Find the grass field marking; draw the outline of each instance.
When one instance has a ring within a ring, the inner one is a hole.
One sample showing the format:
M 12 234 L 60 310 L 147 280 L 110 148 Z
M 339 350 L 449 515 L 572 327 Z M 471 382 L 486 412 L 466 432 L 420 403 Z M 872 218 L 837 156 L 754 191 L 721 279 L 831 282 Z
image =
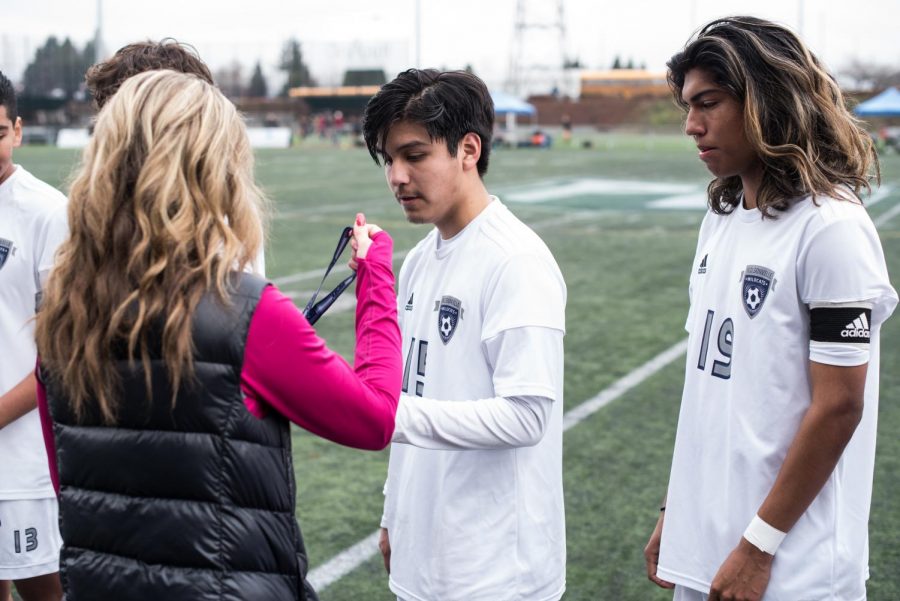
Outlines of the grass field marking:
M 699 190 L 686 194 L 678 194 L 650 201 L 645 204 L 648 209 L 656 209 L 671 210 L 675 209 L 700 210 L 706 210 L 708 207 L 708 198 L 706 190 Z M 875 190 L 869 197 L 865 199 L 865 207 L 870 208 L 889 196 L 892 191 L 891 185 L 883 185 Z
M 892 186 L 888 185 L 882 185 L 873 192 L 870 197 L 865 200 L 865 206 L 869 208 L 877 204 L 890 195 L 892 191 Z
M 567 431 L 611 402 L 637 386 L 684 354 L 688 345 L 688 339 L 685 338 L 657 355 L 610 385 L 595 396 L 583 402 L 566 413 L 563 417 L 563 431 Z
M 582 210 L 580 211 L 568 211 L 559 216 L 535 221 L 529 226 L 532 230 L 538 230 L 567 225 L 597 218 L 610 212 L 605 210 Z
M 322 278 L 327 270 L 323 267 L 318 269 L 296 273 L 271 279 L 272 283 L 279 287 L 313 278 Z M 332 273 L 337 274 L 349 273 L 350 270 L 346 263 L 339 263 L 333 268 Z M 393 254 L 393 260 L 403 259 L 408 254 L 409 250 L 397 251 Z
M 563 215 L 534 222 L 529 226 L 534 230 L 573 223 L 582 220 L 596 217 L 602 211 L 574 211 Z M 313 270 L 295 273 L 271 279 L 272 283 L 281 288 L 285 286 L 310 279 L 323 277 L 325 273 L 325 267 Z M 344 274 L 350 271 L 346 263 L 338 263 L 332 270 L 332 274 Z M 411 249 L 396 251 L 393 255 L 393 261 L 404 259 Z
M 563 431 L 570 429 L 600 409 L 646 380 L 684 354 L 687 347 L 687 339 L 685 338 L 657 355 L 610 385 L 595 396 L 583 402 L 563 415 Z M 371 558 L 378 552 L 377 545 L 380 530 L 379 529 L 309 572 L 308 579 L 316 590 L 320 591 L 342 578 Z
M 899 202 L 890 209 L 873 220 L 873 222 L 876 227 L 880 227 L 886 223 L 900 212 L 900 202 Z
M 503 197 L 516 203 L 538 203 L 586 195 L 633 195 L 656 194 L 665 195 L 686 194 L 697 190 L 697 185 L 690 184 L 628 180 L 618 180 L 603 178 L 575 178 L 565 180 L 553 179 L 536 183 L 523 190 L 508 189 Z
M 357 543 L 341 552 L 324 564 L 310 571 L 307 578 L 314 589 L 318 592 L 337 581 L 373 556 L 377 552 L 380 533 L 380 528 Z
M 556 190 L 555 194 L 561 192 L 563 197 L 590 191 L 597 192 L 601 190 L 606 193 L 616 188 L 620 193 L 645 193 L 649 191 L 663 193 L 681 192 L 694 189 L 696 186 L 681 184 L 664 184 L 629 181 L 608 180 L 599 178 L 582 178 L 570 181 L 568 187 L 559 190 L 560 179 L 551 179 L 536 183 L 517 193 L 501 193 L 500 198 L 507 198 L 514 203 L 522 201 L 516 196 L 526 195 L 524 204 L 541 201 L 528 196 L 528 194 L 547 195 L 547 189 Z M 580 211 L 529 224 L 532 229 L 569 224 L 583 218 L 590 218 L 607 211 Z M 317 269 L 282 276 L 271 280 L 275 285 L 281 287 L 314 278 L 320 278 L 325 274 L 325 269 Z M 295 215 L 332 212 L 327 206 L 320 211 L 313 209 L 293 209 L 280 213 L 276 213 L 275 218 L 291 218 Z M 335 266 L 334 273 L 344 273 L 350 271 L 345 265 Z M 409 250 L 395 252 L 394 256 L 395 260 L 404 258 Z
M 283 219 L 287 220 L 311 216 L 339 213 L 346 211 L 351 218 L 354 217 L 356 212 L 360 212 L 360 207 L 373 205 L 384 202 L 385 198 L 378 198 L 342 203 L 330 204 L 324 203 L 308 208 L 293 208 L 283 211 L 276 211 L 273 217 L 274 221 Z

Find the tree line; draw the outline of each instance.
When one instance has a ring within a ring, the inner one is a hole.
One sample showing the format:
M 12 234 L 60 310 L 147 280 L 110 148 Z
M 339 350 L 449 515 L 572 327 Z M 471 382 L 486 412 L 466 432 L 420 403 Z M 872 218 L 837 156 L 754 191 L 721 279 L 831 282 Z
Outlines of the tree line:
M 50 36 L 36 52 L 33 59 L 26 68 L 23 76 L 24 94 L 35 98 L 55 98 L 65 100 L 84 97 L 84 73 L 95 61 L 95 48 L 93 40 L 80 49 L 67 37 L 61 42 L 54 36 Z M 257 60 L 249 79 L 245 76 L 243 64 L 236 61 L 212 72 L 216 83 L 226 95 L 233 98 L 242 97 L 260 98 L 269 97 L 271 89 L 262 69 L 261 62 Z M 856 90 L 879 90 L 892 86 L 900 86 L 900 68 L 859 61 L 854 59 L 841 72 L 848 88 Z M 277 69 L 285 74 L 285 81 L 276 95 L 286 97 L 290 88 L 301 86 L 313 86 L 317 83 L 304 60 L 300 41 L 293 37 L 283 44 Z M 636 65 L 632 59 L 625 61 L 617 55 L 611 65 L 612 69 L 646 68 L 645 64 Z M 581 67 L 580 63 L 576 61 L 571 65 Z
M 86 71 L 95 61 L 96 52 L 93 40 L 80 49 L 67 37 L 61 43 L 56 36 L 50 36 L 36 52 L 34 58 L 27 66 L 23 75 L 24 95 L 39 98 L 54 98 L 67 100 L 84 98 L 84 76 Z M 222 91 L 229 97 L 256 97 L 261 98 L 269 96 L 270 87 L 262 69 L 261 63 L 258 59 L 249 79 L 244 76 L 243 65 L 236 62 L 213 71 L 214 79 Z M 277 68 L 287 76 L 277 95 L 285 97 L 291 87 L 316 85 L 316 82 L 304 60 L 301 43 L 293 37 L 284 43 Z

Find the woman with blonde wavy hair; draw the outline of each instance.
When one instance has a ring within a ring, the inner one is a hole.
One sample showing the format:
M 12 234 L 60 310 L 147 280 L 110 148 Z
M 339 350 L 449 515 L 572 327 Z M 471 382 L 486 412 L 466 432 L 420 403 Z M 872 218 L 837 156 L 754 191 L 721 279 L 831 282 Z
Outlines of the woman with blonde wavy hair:
M 37 319 L 41 408 L 52 474 L 59 493 L 63 584 L 69 599 L 316 599 L 306 580 L 307 559 L 295 514 L 296 490 L 289 421 L 332 441 L 359 448 L 382 449 L 390 440 L 400 388 L 401 364 L 389 236 L 359 216 L 353 229 L 357 290 L 355 370 L 329 350 L 290 300 L 269 283 L 242 271 L 263 243 L 260 219 L 266 200 L 253 181 L 253 160 L 244 125 L 235 108 L 214 87 L 196 77 L 169 71 L 152 71 L 129 78 L 103 109 L 70 191 L 70 238 L 62 247 Z
M 668 63 L 671 88 L 686 113 L 685 133 L 695 140 L 699 157 L 714 177 L 708 188 L 709 211 L 703 221 L 690 276 L 690 308 L 686 324 L 689 335 L 684 387 L 668 489 L 656 525 L 644 551 L 648 578 L 660 587 L 675 589 L 675 601 L 815 599 L 863 600 L 866 596 L 869 512 L 875 451 L 880 328 L 897 304 L 876 229 L 859 196 L 877 176 L 877 161 L 870 138 L 850 114 L 836 82 L 806 45 L 786 27 L 753 17 L 731 17 L 710 22 Z

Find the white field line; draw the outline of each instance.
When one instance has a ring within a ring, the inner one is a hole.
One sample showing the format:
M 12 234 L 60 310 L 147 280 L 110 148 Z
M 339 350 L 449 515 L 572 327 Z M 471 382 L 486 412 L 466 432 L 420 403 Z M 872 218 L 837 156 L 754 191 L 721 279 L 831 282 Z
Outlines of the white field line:
M 588 194 L 605 195 L 679 194 L 683 194 L 694 191 L 697 186 L 690 184 L 649 182 L 645 181 L 617 180 L 602 178 L 579 178 L 563 182 L 553 180 L 531 186 L 524 190 L 512 190 L 505 193 L 505 198 L 518 203 L 533 203 L 564 199 Z
M 681 356 L 686 352 L 688 340 L 685 338 L 630 372 L 594 396 L 567 412 L 563 417 L 563 431 L 567 431 L 624 394 L 642 383 Z M 327 587 L 351 572 L 378 552 L 377 544 L 380 531 L 377 530 L 360 541 L 309 572 L 308 579 L 315 589 L 319 591 Z M 891 209 L 874 220 L 875 226 L 881 226 L 900 212 L 900 202 Z
M 317 269 L 304 272 L 300 272 L 277 278 L 270 279 L 275 285 L 280 287 L 309 279 L 320 278 L 324 276 L 326 269 L 324 268 Z M 349 273 L 350 270 L 345 261 L 336 265 L 332 270 L 332 274 L 342 274 Z M 403 251 L 396 251 L 393 255 L 393 260 L 403 259 L 408 253 L 408 249 Z
M 679 194 L 650 201 L 646 203 L 646 208 L 657 209 L 689 209 L 704 210 L 708 205 L 708 201 L 706 190 L 699 190 L 685 194 Z M 884 185 L 875 190 L 869 197 L 863 200 L 865 205 L 868 209 L 877 204 L 889 195 L 892 190 L 892 186 Z
M 600 211 L 579 211 L 568 213 L 559 217 L 542 220 L 536 222 L 531 225 L 534 230 L 557 226 L 597 217 Z M 296 273 L 272 279 L 273 283 L 280 287 L 313 278 L 321 278 L 325 272 L 324 267 L 318 269 Z M 866 203 L 867 208 L 877 204 L 889 195 L 891 189 L 887 187 L 882 187 L 874 193 Z M 895 216 L 900 210 L 900 205 L 897 205 L 872 221 L 876 226 L 880 226 Z M 349 269 L 345 263 L 338 263 L 333 270 L 334 275 L 348 273 Z M 395 251 L 393 257 L 395 261 L 405 258 L 409 250 Z
M 583 402 L 563 415 L 563 431 L 570 429 L 597 411 L 643 382 L 682 355 L 686 352 L 688 340 L 686 337 L 613 383 L 595 396 Z
M 329 214 L 346 212 L 348 217 L 348 222 L 354 218 L 356 212 L 360 212 L 361 207 L 368 207 L 383 202 L 390 197 L 387 193 L 383 198 L 371 199 L 343 203 L 327 204 L 323 204 L 308 208 L 295 208 L 283 211 L 276 211 L 273 216 L 273 222 L 282 219 L 293 219 L 314 216 L 323 216 Z
M 378 542 L 381 530 L 377 530 L 371 534 L 338 554 L 322 565 L 310 571 L 306 577 L 315 590 L 319 592 L 351 572 L 378 552 Z
M 313 215 L 323 215 L 329 213 L 354 210 L 359 207 L 381 201 L 381 199 L 367 201 L 329 205 L 307 209 L 294 209 L 274 214 L 274 220 L 283 219 L 290 219 Z M 277 286 L 315 277 L 322 277 L 324 269 L 300 272 L 272 280 Z M 874 206 L 889 195 L 892 190 L 891 186 L 880 186 L 865 202 L 867 207 Z M 538 222 L 531 226 L 534 229 L 558 224 L 552 221 L 547 223 Z M 656 187 L 663 186 L 674 189 L 682 189 L 688 186 L 676 184 L 661 184 Z M 670 201 L 675 197 L 653 201 L 647 205 L 654 205 L 663 201 Z M 560 217 L 559 222 L 566 223 L 574 219 L 570 217 Z M 395 253 L 395 259 L 404 257 L 407 251 Z M 501 196 L 515 196 L 517 192 L 509 192 Z M 582 216 L 589 212 L 581 212 Z M 344 271 L 349 271 L 345 267 Z
M 885 185 L 880 187 L 873 192 L 869 198 L 864 200 L 864 205 L 868 208 L 877 204 L 889 195 L 892 191 L 892 187 Z
M 679 357 L 683 355 L 687 347 L 687 339 L 683 339 L 618 380 L 595 396 L 585 401 L 568 412 L 563 417 L 563 431 L 568 430 L 611 402 L 643 382 Z M 377 553 L 377 544 L 380 531 L 376 531 L 308 573 L 308 580 L 316 590 L 320 591 L 348 574 Z
M 561 216 L 534 222 L 530 227 L 535 230 L 566 224 L 596 217 L 602 211 L 573 211 Z M 277 286 L 282 287 L 310 279 L 323 277 L 325 273 L 325 268 L 310 270 L 270 279 Z M 349 267 L 343 262 L 335 265 L 331 273 L 336 275 L 349 273 Z M 396 251 L 393 255 L 394 260 L 401 260 L 408 254 L 409 250 Z
M 874 226 L 879 227 L 886 223 L 900 212 L 900 203 L 898 203 L 890 209 L 873 220 Z

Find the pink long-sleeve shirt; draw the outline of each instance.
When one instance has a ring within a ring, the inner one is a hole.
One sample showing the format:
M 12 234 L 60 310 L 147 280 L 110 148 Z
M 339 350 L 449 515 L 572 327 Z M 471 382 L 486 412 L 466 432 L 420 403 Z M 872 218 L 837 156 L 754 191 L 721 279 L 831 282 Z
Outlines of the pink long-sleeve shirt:
M 366 258 L 359 261 L 356 291 L 357 296 L 355 365 L 352 369 L 341 356 L 330 350 L 290 299 L 272 285 L 265 288 L 251 320 L 245 347 L 241 381 L 245 407 L 257 418 L 272 410 L 314 434 L 346 446 L 375 450 L 383 448 L 391 441 L 402 378 L 402 362 L 392 266 L 393 241 L 385 231 L 374 236 Z M 59 490 L 54 437 L 44 387 L 38 378 L 38 404 L 54 489 Z

